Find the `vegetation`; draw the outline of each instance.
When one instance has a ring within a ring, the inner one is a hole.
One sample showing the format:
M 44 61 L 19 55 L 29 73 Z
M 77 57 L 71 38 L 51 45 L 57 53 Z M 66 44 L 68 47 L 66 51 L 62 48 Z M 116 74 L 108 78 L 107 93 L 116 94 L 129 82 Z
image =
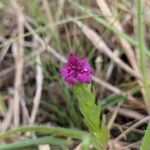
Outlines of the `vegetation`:
M 0 17 L 1 21 L 0 28 L 0 150 L 51 150 L 83 150 L 107 150 L 150 150 L 150 80 L 150 35 L 150 23 L 149 19 L 150 15 L 150 0 L 144 0 L 67 0 L 0 0 Z M 65 82 L 62 76 L 61 70 L 64 66 L 68 57 L 72 53 L 87 60 L 89 64 L 79 65 L 81 69 L 84 66 L 93 68 L 86 77 L 86 81 L 83 77 L 79 80 L 82 83 L 71 82 L 71 85 Z

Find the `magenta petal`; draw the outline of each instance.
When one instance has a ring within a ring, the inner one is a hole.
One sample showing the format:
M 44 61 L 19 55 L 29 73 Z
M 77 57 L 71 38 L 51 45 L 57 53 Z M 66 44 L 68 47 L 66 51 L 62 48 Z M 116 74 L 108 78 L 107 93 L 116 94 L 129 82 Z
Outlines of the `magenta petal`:
M 91 76 L 94 71 L 92 67 L 90 65 L 87 59 L 82 59 L 80 58 L 76 55 L 71 53 L 68 58 L 68 60 L 64 67 L 65 68 L 62 68 L 60 72 L 61 72 L 61 76 L 63 77 L 66 82 L 72 85 L 73 85 L 79 82 L 82 83 L 90 83 L 92 79 L 91 80 Z
M 68 60 L 69 64 L 73 64 L 71 65 L 75 64 L 74 65 L 77 64 L 79 63 L 80 59 L 79 57 L 72 53 L 71 53 L 68 58 Z
M 64 68 L 60 70 L 62 76 L 65 77 L 68 75 L 68 69 L 66 68 Z
M 86 68 L 87 69 L 89 74 L 93 74 L 94 71 L 92 67 L 88 65 Z
M 82 83 L 90 83 L 92 81 L 91 76 L 90 76 L 86 74 L 78 74 L 78 80 Z
M 94 72 L 93 68 L 91 67 L 87 59 L 83 59 L 85 60 L 82 60 L 81 65 L 85 67 L 83 68 L 86 68 L 87 72 L 91 74 Z
M 73 77 L 69 76 L 71 77 L 67 77 L 66 76 L 65 81 L 72 85 L 76 84 L 77 83 L 77 79 Z
M 84 66 L 88 66 L 89 64 L 89 63 L 87 59 L 83 59 L 81 62 L 81 65 Z

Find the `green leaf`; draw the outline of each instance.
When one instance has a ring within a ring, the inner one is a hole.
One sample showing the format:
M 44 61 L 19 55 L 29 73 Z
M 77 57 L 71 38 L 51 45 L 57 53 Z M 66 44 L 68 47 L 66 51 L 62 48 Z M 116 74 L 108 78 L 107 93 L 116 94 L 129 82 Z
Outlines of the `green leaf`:
M 140 148 L 140 150 L 150 150 L 150 122 L 149 124 L 146 131 L 145 132 L 144 138 L 143 139 L 142 144 Z
M 102 123 L 105 121 L 102 121 L 101 128 L 101 138 L 102 136 L 101 141 L 103 144 L 104 145 L 106 146 L 108 141 L 110 137 L 110 134 L 108 128 L 105 124 L 106 123 Z
M 92 142 L 95 148 L 103 150 L 106 148 L 107 143 L 109 139 L 109 131 L 105 125 L 104 121 L 103 120 L 101 125 L 100 116 L 101 112 L 101 108 L 100 106 L 95 104 L 95 95 L 91 90 L 91 86 L 83 84 L 79 84 L 75 86 L 74 89 L 75 96 L 77 97 L 79 103 L 79 107 L 81 112 L 84 117 L 85 121 L 85 123 L 87 126 L 91 134 Z

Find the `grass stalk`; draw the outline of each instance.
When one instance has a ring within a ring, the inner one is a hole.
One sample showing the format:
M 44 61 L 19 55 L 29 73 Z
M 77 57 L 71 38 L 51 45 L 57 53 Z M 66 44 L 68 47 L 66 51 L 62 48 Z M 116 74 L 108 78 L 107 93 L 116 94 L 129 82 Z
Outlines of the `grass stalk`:
M 28 127 L 23 127 L 7 131 L 3 133 L 0 133 L 0 140 L 2 139 L 9 138 L 13 135 L 15 135 L 19 133 L 25 133 L 30 131 L 31 132 L 43 133 L 50 134 L 50 135 L 54 134 L 58 136 L 70 137 L 75 139 L 84 140 L 85 137 L 89 137 L 90 139 L 90 135 L 86 132 L 78 130 L 72 129 L 68 129 L 59 127 L 55 127 L 39 126 L 26 126 Z
M 150 90 L 148 83 L 148 77 L 147 62 L 146 60 L 147 58 L 145 54 L 145 43 L 144 36 L 145 38 L 144 33 L 144 21 L 143 17 L 144 5 L 144 0 L 138 0 L 137 3 L 137 7 L 138 23 L 138 41 L 140 53 L 140 57 L 141 69 L 143 77 L 143 88 L 145 91 L 145 102 L 147 106 L 147 108 L 150 114 L 150 94 L 149 90 Z M 146 131 L 145 132 L 145 133 L 140 150 L 149 150 L 150 148 L 150 122 L 149 124 Z
M 47 137 L 36 138 L 38 139 L 32 139 L 24 140 L 19 142 L 7 144 L 4 144 L 0 145 L 0 150 L 11 150 L 9 149 L 13 150 L 26 148 L 33 147 L 38 147 L 36 146 L 45 144 L 56 145 L 70 145 L 71 143 L 71 141 L 63 139 L 53 137 L 49 136 L 45 136 Z
M 144 36 L 145 38 L 144 29 L 144 18 L 143 14 L 144 10 L 144 0 L 138 0 L 137 3 L 137 9 L 138 25 L 138 46 L 140 53 L 140 64 L 142 75 L 143 81 L 142 79 L 143 84 L 143 88 L 145 97 L 144 96 L 146 106 L 147 106 L 148 111 L 150 114 L 150 91 L 149 93 L 150 89 L 148 83 L 148 74 L 147 65 L 148 67 L 147 62 L 147 57 L 145 51 L 146 47 L 145 44 L 145 40 Z

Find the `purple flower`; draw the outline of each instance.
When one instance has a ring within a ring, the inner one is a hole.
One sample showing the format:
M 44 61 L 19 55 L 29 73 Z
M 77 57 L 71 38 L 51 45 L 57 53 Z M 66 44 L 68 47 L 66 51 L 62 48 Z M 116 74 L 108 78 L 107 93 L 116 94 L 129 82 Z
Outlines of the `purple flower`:
M 76 55 L 71 53 L 68 58 L 68 60 L 65 65 L 61 70 L 61 74 L 65 81 L 71 85 L 75 85 L 77 83 L 90 83 L 92 79 L 91 76 L 94 70 L 93 69 L 90 65 L 87 59 L 82 59 L 80 58 Z

